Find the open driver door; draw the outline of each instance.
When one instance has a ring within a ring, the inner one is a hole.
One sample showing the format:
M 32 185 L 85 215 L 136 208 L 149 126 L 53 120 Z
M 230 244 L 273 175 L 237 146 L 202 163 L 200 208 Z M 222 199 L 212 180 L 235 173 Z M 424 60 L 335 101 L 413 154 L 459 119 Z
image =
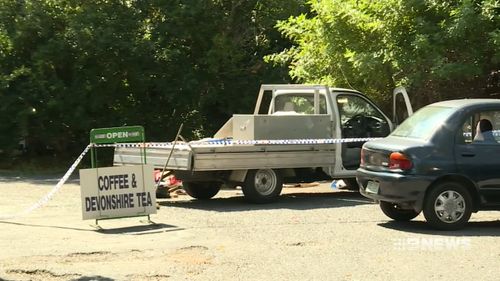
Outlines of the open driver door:
M 393 111 L 392 122 L 395 128 L 400 124 L 407 118 L 413 114 L 413 109 L 409 97 L 408 93 L 404 87 L 396 87 L 393 92 Z

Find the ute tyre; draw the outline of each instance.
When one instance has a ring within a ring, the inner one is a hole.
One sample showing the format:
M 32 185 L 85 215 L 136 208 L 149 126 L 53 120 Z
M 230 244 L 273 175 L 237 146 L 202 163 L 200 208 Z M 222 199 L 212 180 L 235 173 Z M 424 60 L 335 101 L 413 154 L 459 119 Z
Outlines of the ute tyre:
M 220 183 L 216 182 L 184 182 L 183 184 L 183 188 L 188 195 L 194 198 L 201 200 L 207 200 L 213 197 L 219 192 L 221 185 Z
M 412 209 L 403 209 L 399 208 L 398 204 L 393 203 L 389 202 L 381 201 L 380 203 L 380 207 L 384 214 L 390 218 L 396 221 L 409 221 L 413 219 L 419 215 L 419 213 Z
M 428 224 L 433 228 L 440 230 L 456 230 L 464 228 L 471 216 L 473 204 L 471 194 L 462 184 L 455 182 L 442 182 L 431 189 L 428 193 L 425 199 L 423 209 L 424 215 Z
M 269 169 L 259 169 L 257 170 L 249 170 L 246 177 L 242 187 L 243 192 L 247 201 L 254 203 L 267 203 L 275 201 L 279 196 L 282 190 L 283 185 L 283 181 L 279 170 Z

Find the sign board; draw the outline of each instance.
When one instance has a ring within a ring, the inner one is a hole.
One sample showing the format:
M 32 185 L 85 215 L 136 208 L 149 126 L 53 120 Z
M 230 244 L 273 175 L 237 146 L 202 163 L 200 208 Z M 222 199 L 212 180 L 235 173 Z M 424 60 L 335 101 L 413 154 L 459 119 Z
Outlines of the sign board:
M 120 127 L 104 128 L 92 129 L 90 133 L 90 142 L 97 144 L 115 143 L 128 142 L 144 142 L 145 138 L 144 129 L 142 126 L 127 126 L 125 127 Z
M 137 165 L 133 166 L 107 167 L 104 168 L 86 169 L 80 169 L 80 178 L 83 219 L 102 219 L 126 217 L 139 216 L 145 216 L 156 213 L 156 198 L 152 165 Z

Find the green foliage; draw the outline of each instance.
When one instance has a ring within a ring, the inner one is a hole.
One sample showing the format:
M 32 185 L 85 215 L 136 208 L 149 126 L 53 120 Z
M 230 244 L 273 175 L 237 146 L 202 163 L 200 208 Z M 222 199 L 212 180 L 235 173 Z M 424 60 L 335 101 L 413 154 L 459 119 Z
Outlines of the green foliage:
M 480 96 L 500 90 L 498 82 L 492 80 L 500 68 L 500 2 L 495 0 L 474 1 L 470 0 L 452 1 L 383 0 L 379 1 L 361 0 L 311 0 L 309 3 L 313 12 L 311 16 L 299 15 L 280 22 L 277 26 L 284 36 L 294 41 L 294 46 L 269 56 L 267 60 L 276 64 L 289 66 L 291 77 L 302 82 L 320 82 L 362 90 L 380 101 L 387 101 L 395 85 L 404 85 L 409 87 L 418 106 L 440 99 Z
M 16 149 L 21 139 L 25 140 L 31 155 L 73 155 L 88 143 L 88 133 L 92 128 L 127 125 L 145 125 L 148 141 L 167 141 L 173 138 L 180 124 L 184 123 L 183 135 L 189 139 L 212 135 L 233 113 L 251 113 L 259 84 L 287 82 L 290 76 L 298 82 L 320 83 L 362 90 L 381 102 L 387 102 L 395 85 L 408 85 L 418 106 L 434 100 L 466 96 L 477 96 L 500 91 L 500 5 L 498 0 L 425 1 L 409 0 L 310 0 L 307 5 L 301 0 L 213 0 L 203 1 L 157 0 L 145 1 L 123 0 L 26 0 L 22 1 L 0 0 L 0 150 L 8 155 Z
M 85 1 L 81 0 L 28 0 L 22 1 L 0 0 L 0 119 L 0 150 L 7 153 L 17 147 L 19 140 L 25 139 L 31 155 L 50 154 L 74 154 L 88 143 L 88 133 L 92 128 L 127 125 L 145 125 L 148 140 L 167 141 L 173 138 L 180 124 L 184 123 L 183 136 L 190 138 L 210 135 L 224 123 L 232 113 L 249 112 L 253 105 L 259 84 L 285 81 L 287 77 L 286 69 L 275 68 L 263 62 L 262 56 L 286 48 L 290 44 L 273 27 L 276 21 L 304 11 L 303 1 L 222 0 L 200 1 L 158 0 L 148 1 L 108 0 Z

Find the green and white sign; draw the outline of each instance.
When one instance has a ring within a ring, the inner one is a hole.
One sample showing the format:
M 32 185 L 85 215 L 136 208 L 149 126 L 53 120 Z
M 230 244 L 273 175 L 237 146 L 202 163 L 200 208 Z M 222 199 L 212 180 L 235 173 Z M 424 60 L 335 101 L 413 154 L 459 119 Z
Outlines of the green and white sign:
M 131 166 L 110 167 L 91 169 L 81 169 L 80 172 L 81 197 L 82 201 L 82 216 L 84 220 L 89 219 L 102 219 L 141 216 L 145 216 L 156 213 L 156 197 L 152 165 L 137 165 Z
M 92 129 L 90 133 L 90 142 L 97 144 L 115 143 L 128 142 L 144 142 L 145 138 L 144 129 L 142 126 L 127 126 L 125 127 L 118 127 L 104 128 Z
M 90 143 L 99 145 L 100 144 L 109 144 L 129 142 L 145 142 L 145 132 L 143 126 L 127 126 L 123 127 L 99 128 L 90 130 Z M 91 152 L 91 159 L 92 167 L 95 168 L 98 166 L 97 159 L 97 153 L 95 147 L 92 147 Z M 146 149 L 144 146 L 140 154 L 144 162 L 146 165 Z

